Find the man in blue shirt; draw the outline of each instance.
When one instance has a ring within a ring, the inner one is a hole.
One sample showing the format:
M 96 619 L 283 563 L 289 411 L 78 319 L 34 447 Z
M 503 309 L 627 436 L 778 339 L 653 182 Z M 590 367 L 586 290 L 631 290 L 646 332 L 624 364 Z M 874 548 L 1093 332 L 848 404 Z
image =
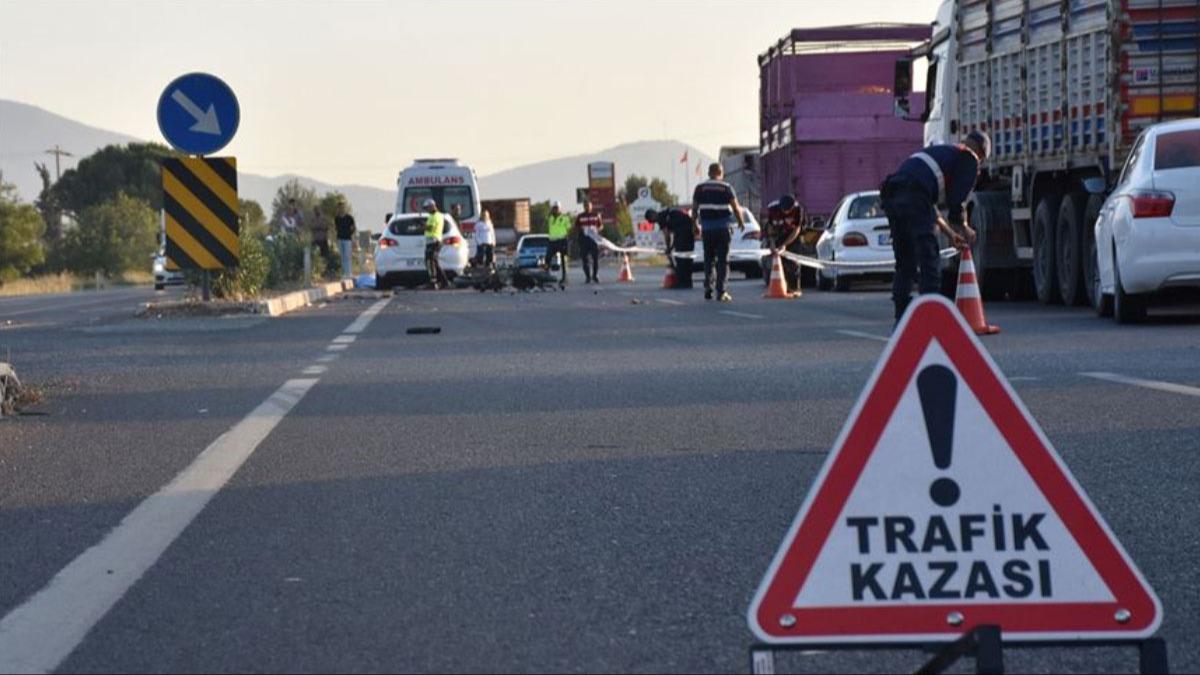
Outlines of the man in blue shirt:
M 721 302 L 731 302 L 732 298 L 726 291 L 726 282 L 729 270 L 728 258 L 732 236 L 732 223 L 736 220 L 740 232 L 745 230 L 743 215 L 735 192 L 730 184 L 724 181 L 723 166 L 719 163 L 712 163 L 709 168 L 709 179 L 697 185 L 693 194 L 693 208 L 698 224 L 698 233 L 702 238 L 705 256 L 705 300 L 711 300 L 714 296 L 714 275 L 716 295 Z
M 896 264 L 893 286 L 893 298 L 897 322 L 901 318 L 911 300 L 913 281 L 917 280 L 920 294 L 938 292 L 940 284 L 940 257 L 936 229 L 941 228 L 957 246 L 974 243 L 975 234 L 966 221 L 966 205 L 975 186 L 982 165 L 991 153 L 991 141 L 986 133 L 977 130 L 969 133 L 961 145 L 936 145 L 928 147 L 906 159 L 896 172 L 886 179 L 881 189 L 882 204 L 889 221 Z M 943 217 L 939 211 L 939 205 L 945 208 L 947 216 Z

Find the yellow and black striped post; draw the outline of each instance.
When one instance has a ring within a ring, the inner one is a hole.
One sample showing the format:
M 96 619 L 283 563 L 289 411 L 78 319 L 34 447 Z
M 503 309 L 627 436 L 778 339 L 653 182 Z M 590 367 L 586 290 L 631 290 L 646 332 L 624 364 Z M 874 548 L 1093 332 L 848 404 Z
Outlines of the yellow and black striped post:
M 219 270 L 238 265 L 240 253 L 236 157 L 189 157 L 164 159 L 162 165 L 164 200 L 167 268 L 173 270 Z

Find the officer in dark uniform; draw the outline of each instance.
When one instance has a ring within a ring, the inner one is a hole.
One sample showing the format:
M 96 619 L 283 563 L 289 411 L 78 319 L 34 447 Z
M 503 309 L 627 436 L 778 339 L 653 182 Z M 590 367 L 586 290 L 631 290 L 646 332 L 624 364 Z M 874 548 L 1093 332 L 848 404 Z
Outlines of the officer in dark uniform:
M 735 219 L 740 232 L 745 230 L 744 218 L 734 190 L 731 185 L 723 180 L 724 174 L 722 164 L 714 163 L 709 166 L 709 179 L 697 185 L 693 194 L 693 210 L 696 215 L 703 242 L 705 257 L 705 300 L 711 300 L 714 296 L 714 280 L 716 296 L 722 302 L 731 302 L 732 298 L 725 289 L 729 270 L 728 258 L 732 237 L 732 225 Z
M 976 235 L 966 221 L 966 203 L 974 189 L 982 165 L 991 153 L 991 141 L 986 133 L 977 130 L 969 133 L 961 145 L 936 145 L 928 147 L 906 159 L 896 172 L 886 179 L 881 188 L 882 204 L 889 221 L 896 264 L 893 287 L 893 298 L 897 322 L 904 313 L 911 299 L 913 281 L 917 280 L 921 294 L 938 292 L 940 284 L 940 257 L 936 231 L 940 227 L 957 246 L 973 243 Z M 945 219 L 937 209 L 943 205 L 948 215 Z
M 663 233 L 668 259 L 674 272 L 675 281 L 673 289 L 690 289 L 694 286 L 692 282 L 693 268 L 693 256 L 695 245 L 695 233 L 696 225 L 692 218 L 683 210 L 673 207 L 657 212 L 651 208 L 645 212 L 646 222 L 656 223 Z
M 767 237 L 768 245 L 773 254 L 783 251 L 801 254 L 803 242 L 801 238 L 804 222 L 804 210 L 791 195 L 786 195 L 768 205 L 767 226 Z M 788 288 L 793 292 L 800 288 L 799 265 L 791 259 L 783 258 L 782 263 Z M 770 281 L 770 267 L 765 267 L 765 275 L 768 285 Z

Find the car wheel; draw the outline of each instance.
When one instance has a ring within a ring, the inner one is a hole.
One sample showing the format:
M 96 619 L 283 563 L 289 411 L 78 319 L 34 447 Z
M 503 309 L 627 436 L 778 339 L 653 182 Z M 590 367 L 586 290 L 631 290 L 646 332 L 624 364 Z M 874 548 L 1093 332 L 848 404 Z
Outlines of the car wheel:
M 1085 208 L 1082 224 L 1082 245 L 1083 261 L 1082 261 L 1084 301 L 1094 308 L 1099 309 L 1100 299 L 1098 295 L 1100 284 L 1098 249 L 1095 237 L 1095 227 L 1104 200 L 1101 195 L 1090 195 Z
M 1114 285 L 1113 304 L 1113 312 L 1116 323 L 1125 324 L 1137 323 L 1144 319 L 1146 314 L 1145 297 L 1139 294 L 1130 294 L 1125 291 L 1119 270 L 1118 260 L 1114 249 L 1113 264 Z
M 834 282 L 834 287 L 837 292 L 848 292 L 851 288 L 851 278 L 835 273 Z
M 376 274 L 375 281 L 375 289 L 381 291 L 389 289 L 389 285 L 386 278 L 386 275 L 382 275 Z
M 831 279 L 827 278 L 824 274 L 817 270 L 816 279 L 816 286 L 818 290 L 824 291 L 828 291 L 832 289 L 833 283 Z
M 164 291 L 165 289 L 165 284 L 155 284 L 154 286 L 154 290 L 157 291 Z
M 1063 199 L 1058 214 L 1056 236 L 1056 260 L 1058 285 L 1062 302 L 1068 306 L 1082 304 L 1086 294 L 1083 288 L 1083 250 L 1082 225 L 1087 195 L 1082 193 L 1072 193 Z
M 1034 248 L 1033 273 L 1035 290 L 1038 300 L 1044 304 L 1053 304 L 1059 302 L 1055 239 L 1060 201 L 1057 196 L 1051 195 L 1042 199 L 1035 212 L 1032 235 Z

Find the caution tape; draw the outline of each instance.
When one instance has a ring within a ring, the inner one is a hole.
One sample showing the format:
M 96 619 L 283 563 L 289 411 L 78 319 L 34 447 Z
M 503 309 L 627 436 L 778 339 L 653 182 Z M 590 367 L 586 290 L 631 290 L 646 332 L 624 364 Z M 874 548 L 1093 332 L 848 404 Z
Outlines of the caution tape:
M 781 257 L 791 260 L 799 265 L 815 269 L 866 269 L 894 267 L 897 262 L 893 259 L 878 261 L 827 261 L 786 251 L 780 251 Z M 606 239 L 602 239 L 598 242 L 602 248 L 618 253 L 629 254 L 668 255 L 664 249 L 641 247 L 619 247 Z M 729 251 L 729 261 L 759 260 L 772 252 L 766 248 L 751 251 L 741 250 Z M 960 253 L 957 248 L 946 248 L 939 252 L 940 259 L 952 259 Z M 682 259 L 695 259 L 698 255 L 694 252 L 671 252 L 672 257 Z

